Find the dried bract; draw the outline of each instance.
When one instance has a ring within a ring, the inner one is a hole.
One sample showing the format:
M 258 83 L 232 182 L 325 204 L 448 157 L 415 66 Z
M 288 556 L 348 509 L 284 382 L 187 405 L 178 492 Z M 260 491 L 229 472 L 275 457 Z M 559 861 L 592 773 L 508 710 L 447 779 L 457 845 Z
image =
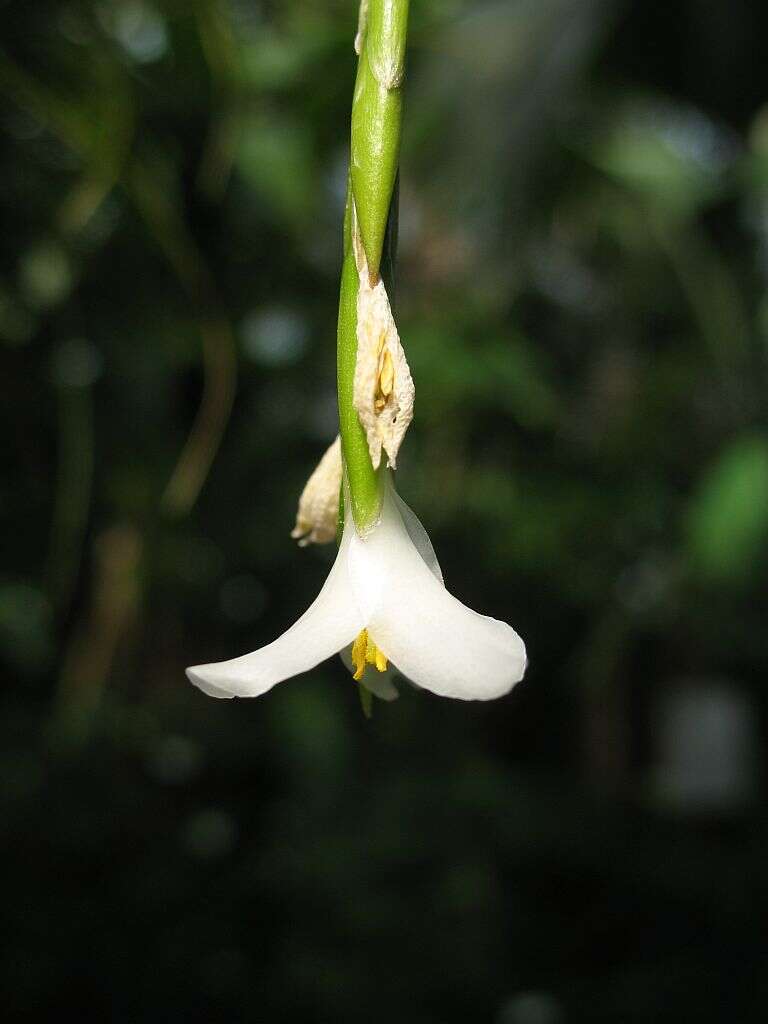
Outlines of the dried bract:
M 399 448 L 412 419 L 415 393 L 414 385 L 392 314 L 387 294 L 382 279 L 371 285 L 364 257 L 358 261 L 359 285 L 357 304 L 357 356 L 354 380 L 353 404 L 366 434 L 370 454 L 374 469 L 380 466 L 382 448 L 386 452 L 390 466 L 395 467 Z
M 318 465 L 311 475 L 299 499 L 296 524 L 290 535 L 303 547 L 313 543 L 329 543 L 335 539 L 339 510 L 339 501 L 342 473 L 341 441 L 338 436 L 322 456 Z

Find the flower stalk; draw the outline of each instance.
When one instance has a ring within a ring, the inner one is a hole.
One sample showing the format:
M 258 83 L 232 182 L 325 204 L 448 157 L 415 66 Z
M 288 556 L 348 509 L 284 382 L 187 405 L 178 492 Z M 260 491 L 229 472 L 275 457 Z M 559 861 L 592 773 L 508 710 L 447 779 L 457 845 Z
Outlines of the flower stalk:
M 355 41 L 359 56 L 351 119 L 351 164 L 344 224 L 344 255 L 341 279 L 337 341 L 337 375 L 340 429 L 351 511 L 358 530 L 365 531 L 377 521 L 380 513 L 382 493 L 381 471 L 374 470 L 365 433 L 353 404 L 357 341 L 359 274 L 355 249 L 363 251 L 370 282 L 378 281 L 398 167 L 401 133 L 402 97 L 409 0 L 368 0 L 361 9 L 360 27 Z
M 371 460 L 365 431 L 354 407 L 354 381 L 357 358 L 357 305 L 359 281 L 352 241 L 353 201 L 349 188 L 344 233 L 344 255 L 341 278 L 337 341 L 337 383 L 340 432 L 346 478 L 350 493 L 350 507 L 356 525 L 362 532 L 373 525 L 379 517 L 381 497 L 381 474 L 375 471 Z

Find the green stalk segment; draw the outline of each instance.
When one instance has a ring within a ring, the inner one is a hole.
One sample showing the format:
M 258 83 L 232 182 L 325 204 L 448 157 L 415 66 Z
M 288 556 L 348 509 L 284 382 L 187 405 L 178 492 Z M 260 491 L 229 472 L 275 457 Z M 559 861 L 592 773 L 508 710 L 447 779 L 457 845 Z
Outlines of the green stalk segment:
M 375 523 L 380 513 L 382 469 L 374 471 L 365 434 L 353 405 L 354 378 L 357 353 L 357 301 L 359 282 L 351 233 L 356 229 L 362 242 L 372 283 L 378 279 L 399 160 L 404 66 L 408 12 L 408 0 L 369 0 L 366 23 L 363 34 L 352 108 L 350 181 L 344 223 L 344 257 L 341 280 L 337 341 L 337 374 L 340 428 L 344 461 L 354 521 L 358 530 L 363 531 Z
M 351 204 L 348 198 L 345 220 L 345 240 L 340 292 L 337 343 L 337 381 L 340 429 L 343 455 L 350 495 L 353 518 L 358 529 L 364 530 L 372 525 L 378 517 L 380 506 L 380 487 L 379 474 L 375 471 L 371 462 L 366 436 L 353 405 L 354 378 L 357 352 L 357 299 L 359 282 L 353 247 L 351 243 Z
M 359 228 L 372 280 L 378 278 L 387 219 L 398 166 L 401 133 L 402 99 L 409 0 L 370 0 L 366 27 L 359 63 L 352 110 L 351 153 L 351 175 Z

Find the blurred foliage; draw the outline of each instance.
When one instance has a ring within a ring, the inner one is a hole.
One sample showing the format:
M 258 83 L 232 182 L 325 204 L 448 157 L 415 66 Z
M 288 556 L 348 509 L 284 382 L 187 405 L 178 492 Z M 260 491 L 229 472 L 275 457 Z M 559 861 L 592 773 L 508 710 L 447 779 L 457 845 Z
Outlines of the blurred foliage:
M 113 1020 L 492 1021 L 502 1024 L 764 1020 L 768 997 L 761 961 L 765 867 L 764 747 L 768 541 L 768 108 L 763 106 L 767 16 L 759 3 L 640 4 L 634 0 L 429 0 L 413 5 L 402 171 L 398 317 L 417 385 L 417 417 L 404 450 L 398 486 L 428 527 L 452 590 L 474 607 L 514 622 L 530 646 L 530 675 L 508 699 L 486 707 L 450 703 L 408 690 L 365 722 L 346 671 L 332 662 L 254 702 L 211 702 L 184 682 L 183 666 L 248 651 L 276 636 L 319 589 L 331 552 L 297 550 L 288 539 L 298 492 L 336 427 L 334 346 L 356 10 L 349 0 L 64 0 L 3 0 L 0 54 L 0 202 L 0 337 L 4 366 L 0 650 L 4 671 L 1 762 L 7 954 L 1 966 L 8 1020 L 71 1010 Z

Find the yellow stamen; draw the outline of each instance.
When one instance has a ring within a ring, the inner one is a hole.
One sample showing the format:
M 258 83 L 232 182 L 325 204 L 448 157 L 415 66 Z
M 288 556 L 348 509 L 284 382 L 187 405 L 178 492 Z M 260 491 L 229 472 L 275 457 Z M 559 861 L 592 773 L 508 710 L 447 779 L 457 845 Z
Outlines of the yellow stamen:
M 368 664 L 373 665 L 380 672 L 384 672 L 387 668 L 388 660 L 369 635 L 367 629 L 362 629 L 352 645 L 351 657 L 354 668 L 353 678 L 357 681 L 361 679 Z
M 384 408 L 389 397 L 392 393 L 394 385 L 394 367 L 390 351 L 386 349 L 381 357 L 380 366 L 374 398 L 374 408 L 377 413 L 381 412 Z M 379 353 L 381 356 L 381 349 L 383 345 L 383 335 L 379 345 Z
M 363 629 L 358 635 L 352 646 L 351 657 L 355 670 L 352 678 L 358 681 L 362 678 L 365 670 L 366 661 L 367 639 L 367 630 Z
M 387 349 L 383 355 L 381 367 L 379 375 L 379 389 L 382 395 L 386 398 L 392 393 L 394 382 L 394 367 L 390 351 Z

